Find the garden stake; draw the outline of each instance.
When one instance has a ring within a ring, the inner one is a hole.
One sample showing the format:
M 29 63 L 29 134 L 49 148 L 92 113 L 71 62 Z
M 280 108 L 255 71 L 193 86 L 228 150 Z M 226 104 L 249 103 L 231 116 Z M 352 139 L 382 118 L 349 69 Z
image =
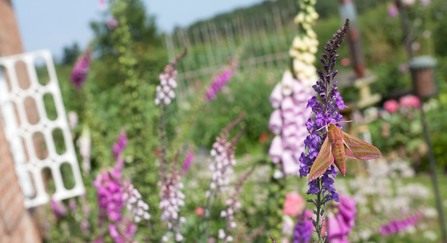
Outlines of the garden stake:
M 433 187 L 435 194 L 436 203 L 439 216 L 441 231 L 443 239 L 442 243 L 447 243 L 447 235 L 444 215 L 441 202 L 441 198 L 437 179 L 436 170 L 436 165 L 435 158 L 426 121 L 425 116 L 425 114 L 422 107 L 423 107 L 423 102 L 421 98 L 421 104 L 419 108 L 420 110 L 421 115 L 421 119 L 423 126 L 424 136 L 427 144 L 429 148 L 428 155 L 429 162 L 430 166 L 430 170 Z

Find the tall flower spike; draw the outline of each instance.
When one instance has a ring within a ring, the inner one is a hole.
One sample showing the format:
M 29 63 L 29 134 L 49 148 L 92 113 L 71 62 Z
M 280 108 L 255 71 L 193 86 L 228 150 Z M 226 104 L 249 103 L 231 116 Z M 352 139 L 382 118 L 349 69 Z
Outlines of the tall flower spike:
M 163 104 L 161 105 L 165 106 L 169 105 L 176 95 L 173 89 L 177 88 L 177 83 L 175 80 L 177 76 L 177 72 L 176 67 L 178 63 L 187 53 L 186 47 L 184 51 L 180 54 L 164 68 L 164 73 L 159 75 L 160 83 L 156 88 L 157 93 L 156 94 L 155 104 L 158 105 Z
M 213 144 L 213 148 L 210 153 L 212 158 L 209 159 L 210 164 L 209 166 L 209 170 L 212 171 L 212 181 L 207 192 L 206 193 L 206 197 L 216 196 L 225 191 L 226 191 L 230 180 L 228 176 L 234 172 L 233 167 L 236 163 L 235 156 L 235 148 L 236 144 L 243 133 L 244 129 L 229 142 L 229 132 L 238 124 L 242 121 L 243 117 L 242 113 L 238 119 L 230 123 L 227 127 L 223 129 L 219 137 L 216 138 L 216 142 Z
M 288 71 L 284 73 L 281 81 L 276 85 L 271 94 L 270 99 L 272 106 L 275 110 L 270 117 L 269 128 L 276 136 L 273 141 L 269 151 L 269 155 L 274 163 L 282 162 L 282 167 L 283 173 L 287 175 L 294 174 L 298 174 L 299 169 L 299 165 L 298 161 L 301 154 L 305 149 L 301 141 L 303 141 L 307 135 L 307 131 L 305 127 L 306 120 L 310 117 L 311 111 L 306 108 L 307 100 L 311 98 L 314 92 L 311 86 L 319 79 L 316 73 L 316 69 L 313 64 L 316 59 L 315 54 L 317 51 L 318 42 L 317 37 L 312 28 L 318 16 L 314 6 L 316 2 L 315 0 L 307 0 L 305 1 L 300 1 L 300 11 L 294 20 L 300 30 L 300 34 L 294 38 L 289 54 L 293 59 L 292 72 Z
M 181 233 L 181 225 L 186 221 L 184 217 L 179 217 L 180 208 L 184 203 L 185 195 L 179 190 L 183 188 L 183 185 L 180 180 L 181 178 L 178 172 L 177 164 L 178 162 L 178 152 L 177 152 L 173 161 L 170 174 L 166 177 L 165 182 L 160 183 L 161 185 L 161 189 L 160 196 L 161 200 L 159 206 L 162 211 L 161 220 L 167 222 L 168 229 L 175 234 L 175 239 L 178 243 L 183 240 L 183 236 Z M 166 234 L 162 239 L 163 242 L 167 242 L 169 239 Z
M 255 168 L 255 166 L 253 166 L 249 171 L 240 178 L 236 184 L 235 189 L 235 190 L 231 196 L 226 202 L 227 207 L 228 206 L 227 210 L 224 210 L 220 212 L 221 217 L 225 218 L 226 220 L 226 230 L 222 229 L 219 230 L 219 232 L 223 232 L 224 237 L 223 240 L 225 243 L 234 241 L 232 236 L 231 236 L 230 232 L 232 228 L 236 228 L 237 226 L 236 222 L 234 220 L 234 213 L 239 210 L 242 206 L 238 199 L 239 196 L 242 191 L 242 187 L 245 182 L 248 178 L 253 172 Z
M 234 57 L 230 59 L 230 63 L 229 67 L 225 68 L 218 76 L 216 76 L 211 84 L 208 88 L 206 95 L 207 100 L 214 100 L 217 94 L 222 88 L 225 84 L 227 84 L 233 75 L 239 64 L 239 57 L 240 56 L 236 55 Z
M 335 123 L 337 127 L 341 128 L 339 123 L 342 119 L 342 115 L 338 113 L 338 109 L 343 109 L 346 107 L 337 89 L 337 83 L 334 79 L 338 71 L 333 69 L 339 56 L 337 52 L 343 40 L 349 29 L 349 20 L 347 19 L 345 25 L 333 35 L 332 39 L 328 41 L 320 60 L 323 65 L 323 71 L 317 71 L 320 79 L 313 87 L 320 99 L 317 99 L 315 96 L 308 100 L 307 108 L 311 108 L 315 116 L 307 120 L 306 125 L 309 134 L 304 141 L 306 152 L 303 152 L 300 157 L 300 177 L 307 176 L 317 157 L 321 149 L 323 142 L 326 138 L 326 133 L 322 128 L 330 123 Z M 324 242 L 324 238 L 321 233 L 325 216 L 323 208 L 324 204 L 333 199 L 338 203 L 339 200 L 334 183 L 338 171 L 332 163 L 322 176 L 309 182 L 309 188 L 308 193 L 316 196 L 316 200 L 309 200 L 316 206 L 315 215 L 316 219 L 312 221 L 318 237 L 318 242 Z
M 293 243 L 309 243 L 310 241 L 313 228 L 312 223 L 311 221 L 306 218 L 313 216 L 312 215 L 312 214 L 309 210 L 305 210 L 302 214 L 298 216 L 298 218 L 297 222 L 295 226 L 295 230 L 293 238 Z
M 70 80 L 76 88 L 77 89 L 79 90 L 84 82 L 86 81 L 87 75 L 89 71 L 89 66 L 92 58 L 90 49 L 88 48 L 81 56 L 75 64 L 71 73 Z
M 342 115 L 339 114 L 338 109 L 343 109 L 346 107 L 337 89 L 337 81 L 333 81 L 338 71 L 333 69 L 339 56 L 337 52 L 349 28 L 349 20 L 347 20 L 344 26 L 333 35 L 333 39 L 328 42 L 324 49 L 325 50 L 320 59 L 323 65 L 324 71 L 318 71 L 320 79 L 313 87 L 315 91 L 319 96 L 321 101 L 316 98 L 315 96 L 308 100 L 308 106 L 316 116 L 312 119 L 310 117 L 306 123 L 307 130 L 310 133 L 304 141 L 307 152 L 301 154 L 300 161 L 300 177 L 307 176 L 321 148 L 321 146 L 326 136 L 322 128 L 328 124 L 342 121 Z M 332 165 L 324 174 L 322 178 L 323 188 L 323 193 L 326 197 L 326 201 L 333 199 L 338 202 L 338 195 L 333 184 L 334 180 L 328 176 L 332 175 L 336 179 L 337 169 Z M 308 193 L 315 194 L 319 192 L 316 180 L 309 183 L 309 189 Z M 335 126 L 341 127 L 338 122 Z

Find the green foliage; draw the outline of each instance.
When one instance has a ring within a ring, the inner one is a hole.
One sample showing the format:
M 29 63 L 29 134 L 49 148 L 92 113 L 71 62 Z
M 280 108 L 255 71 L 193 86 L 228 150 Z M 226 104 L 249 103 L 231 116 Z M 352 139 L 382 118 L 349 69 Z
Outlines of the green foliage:
M 81 52 L 79 47 L 77 43 L 73 43 L 71 46 L 67 46 L 63 48 L 63 56 L 61 62 L 61 64 L 66 65 L 70 65 L 74 64 Z

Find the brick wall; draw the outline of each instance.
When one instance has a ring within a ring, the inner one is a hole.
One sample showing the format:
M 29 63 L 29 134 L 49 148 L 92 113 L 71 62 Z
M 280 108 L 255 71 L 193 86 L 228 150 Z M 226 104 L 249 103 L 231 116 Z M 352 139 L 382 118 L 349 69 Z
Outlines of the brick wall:
M 15 172 L 13 159 L 7 143 L 2 125 L 0 125 L 0 243 L 28 243 L 41 242 L 41 238 L 34 222 L 28 210 L 24 208 L 23 203 L 24 198 L 18 183 L 18 179 Z M 0 0 L 0 56 L 7 56 L 22 53 L 23 49 L 18 27 L 12 5 L 11 0 Z M 20 68 L 16 71 L 19 77 L 19 82 L 27 83 L 26 72 L 25 68 Z M 30 120 L 37 118 L 37 113 L 34 107 L 28 105 L 26 114 L 30 114 Z

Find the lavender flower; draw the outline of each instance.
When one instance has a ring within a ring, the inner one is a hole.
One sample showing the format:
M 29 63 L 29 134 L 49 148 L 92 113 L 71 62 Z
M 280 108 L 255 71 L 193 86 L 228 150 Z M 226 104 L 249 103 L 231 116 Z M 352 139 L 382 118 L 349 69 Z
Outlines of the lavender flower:
M 312 231 L 313 229 L 312 222 L 306 218 L 313 216 L 311 212 L 307 210 L 305 210 L 298 218 L 297 222 L 295 226 L 295 231 L 293 237 L 293 243 L 306 243 L 310 242 Z
M 209 170 L 213 172 L 212 177 L 212 181 L 207 192 L 206 193 L 206 197 L 216 196 L 228 189 L 227 187 L 230 181 L 228 176 L 234 172 L 233 167 L 237 163 L 235 159 L 235 146 L 238 141 L 242 135 L 244 131 L 244 129 L 230 141 L 228 141 L 229 137 L 229 133 L 235 126 L 241 122 L 243 118 L 242 113 L 238 119 L 230 123 L 227 127 L 223 129 L 219 137 L 216 138 L 216 142 L 213 144 L 213 148 L 210 153 L 212 158 L 208 160 L 210 161 Z
M 184 159 L 182 169 L 180 174 L 184 176 L 189 169 L 192 163 L 192 161 L 194 157 L 194 150 L 191 149 L 187 154 Z
M 157 93 L 156 94 L 155 104 L 158 105 L 162 104 L 163 107 L 169 105 L 176 96 L 174 90 L 177 86 L 177 82 L 175 81 L 177 74 L 176 66 L 181 59 L 186 55 L 187 50 L 185 48 L 185 51 L 179 55 L 164 68 L 164 73 L 159 75 L 160 83 L 156 88 Z
M 89 71 L 89 67 L 91 60 L 92 59 L 90 50 L 88 49 L 85 53 L 81 55 L 81 56 L 76 63 L 71 73 L 70 79 L 76 88 L 76 89 L 80 89 L 82 85 L 86 80 L 87 75 Z
M 347 20 L 345 25 L 337 33 L 333 35 L 333 39 L 327 42 L 327 46 L 324 47 L 325 51 L 320 59 L 323 64 L 325 73 L 318 71 L 320 79 L 313 87 L 322 101 L 317 100 L 315 96 L 308 100 L 307 107 L 312 109 L 312 112 L 316 115 L 313 119 L 309 118 L 306 124 L 309 134 L 304 141 L 308 153 L 302 153 L 300 159 L 301 164 L 300 173 L 301 177 L 307 176 L 321 148 L 321 146 L 326 136 L 322 127 L 330 123 L 340 122 L 342 117 L 337 110 L 342 109 L 346 107 L 337 89 L 337 81 L 332 81 L 338 72 L 338 70 L 333 71 L 339 55 L 337 52 L 349 27 L 349 20 Z M 324 174 L 321 179 L 324 199 L 323 203 L 333 199 L 338 202 L 338 195 L 334 186 L 334 181 L 330 176 L 336 179 L 337 170 L 333 164 Z M 308 193 L 312 194 L 316 194 L 320 192 L 319 180 L 315 180 L 309 183 L 309 188 Z M 335 125 L 341 128 L 340 124 Z
M 164 181 L 160 181 L 161 190 L 160 195 L 161 200 L 159 206 L 162 211 L 161 217 L 160 219 L 167 222 L 168 229 L 173 231 L 175 234 L 175 240 L 179 242 L 183 240 L 183 236 L 181 233 L 181 224 L 186 221 L 184 217 L 179 217 L 180 207 L 184 205 L 185 195 L 179 190 L 183 188 L 183 185 L 180 180 L 181 178 L 178 172 L 177 165 L 178 153 L 177 153 L 171 167 L 171 173 L 166 177 Z M 167 242 L 169 238 L 166 234 L 162 239 L 162 242 Z
M 225 84 L 227 84 L 233 75 L 235 70 L 237 67 L 239 63 L 239 58 L 237 55 L 230 61 L 232 62 L 230 66 L 231 67 L 226 68 L 223 72 L 216 77 L 208 88 L 207 92 L 206 93 L 206 99 L 210 101 L 215 99 L 217 94 L 222 88 Z
M 54 201 L 56 200 L 51 199 L 51 203 L 50 203 L 53 214 L 56 218 L 62 217 L 66 215 L 67 213 L 67 209 L 64 204 L 59 201 Z

